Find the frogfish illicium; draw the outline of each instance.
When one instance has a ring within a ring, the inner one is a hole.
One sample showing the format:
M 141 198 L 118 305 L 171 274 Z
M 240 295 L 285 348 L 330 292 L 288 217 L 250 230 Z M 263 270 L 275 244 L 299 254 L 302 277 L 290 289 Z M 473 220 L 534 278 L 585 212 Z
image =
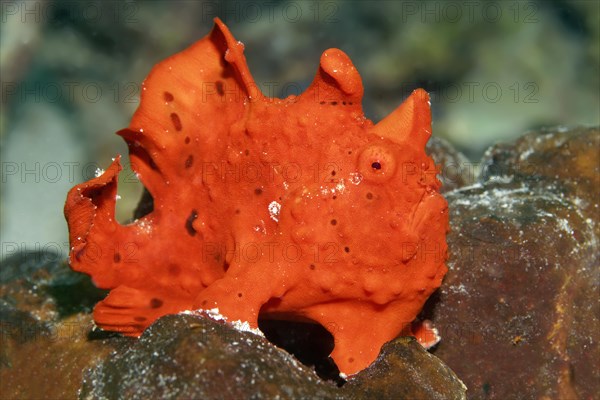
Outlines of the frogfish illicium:
M 407 330 L 429 296 L 439 287 L 446 272 L 448 216 L 447 203 L 439 192 L 438 170 L 424 148 L 432 132 L 429 98 L 425 91 L 417 88 L 394 112 L 375 125 L 364 116 L 361 104 L 364 89 L 359 75 L 346 53 L 334 48 L 323 52 L 315 79 L 301 95 L 280 99 L 263 96 L 251 76 L 243 54 L 244 47 L 218 18 L 206 38 L 156 65 L 142 85 L 141 102 L 128 128 L 118 132 L 128 144 L 131 165 L 153 198 L 153 211 L 126 225 L 116 222 L 117 177 L 122 167 L 118 156 L 102 175 L 74 187 L 68 194 L 65 211 L 70 233 L 70 267 L 90 275 L 98 287 L 111 290 L 107 297 L 96 305 L 93 316 L 98 327 L 137 337 L 160 316 L 188 310 L 216 310 L 230 321 L 245 321 L 255 328 L 259 317 L 317 322 L 330 331 L 336 343 L 331 356 L 343 374 L 351 375 L 365 368 L 376 359 L 383 344 Z

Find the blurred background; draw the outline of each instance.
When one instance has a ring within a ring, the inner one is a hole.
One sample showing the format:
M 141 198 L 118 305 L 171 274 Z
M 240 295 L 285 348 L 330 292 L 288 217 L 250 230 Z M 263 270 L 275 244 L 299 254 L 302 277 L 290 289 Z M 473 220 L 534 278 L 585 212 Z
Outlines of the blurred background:
M 362 76 L 365 89 L 363 105 L 367 116 L 377 122 L 395 108 L 418 86 L 431 92 L 435 135 L 447 139 L 475 164 L 486 148 L 495 142 L 512 140 L 529 129 L 549 125 L 600 125 L 600 2 L 594 1 L 267 1 L 173 1 L 126 2 L 82 1 L 2 1 L 0 13 L 0 59 L 2 94 L 0 114 L 0 139 L 1 173 L 0 212 L 1 258 L 28 250 L 49 250 L 65 256 L 68 251 L 67 228 L 62 211 L 66 193 L 73 185 L 93 177 L 97 169 L 106 168 L 116 154 L 126 154 L 126 145 L 114 132 L 126 126 L 138 103 L 140 84 L 154 64 L 208 34 L 214 17 L 219 16 L 246 47 L 245 53 L 254 78 L 266 94 L 282 97 L 301 92 L 313 79 L 322 51 L 334 46 L 348 53 Z M 118 219 L 123 222 L 130 218 L 143 189 L 126 166 L 119 186 Z

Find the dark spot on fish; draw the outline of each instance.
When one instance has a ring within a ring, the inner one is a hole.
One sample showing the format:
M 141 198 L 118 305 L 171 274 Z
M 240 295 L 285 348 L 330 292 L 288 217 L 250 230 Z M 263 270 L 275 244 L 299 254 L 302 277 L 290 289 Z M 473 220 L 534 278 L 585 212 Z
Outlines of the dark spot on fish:
M 349 247 L 345 246 L 347 247 L 344 247 L 344 251 L 347 253 L 351 252 L 350 251 Z
M 337 220 L 335 219 L 333 219 L 330 221 L 331 225 L 335 226 L 337 224 Z
M 116 252 L 113 257 L 113 259 L 115 263 L 119 263 L 121 261 L 121 257 L 120 253 Z
M 331 170 L 331 175 L 334 176 L 336 175 L 336 171 L 334 169 L 332 172 Z
M 350 357 L 348 360 L 349 363 L 353 363 L 354 362 L 354 358 Z
M 171 113 L 170 116 L 172 122 L 176 131 L 180 131 L 182 130 L 182 126 L 181 121 L 177 113 Z
M 248 149 L 247 148 L 244 152 L 244 153 L 247 157 L 250 153 Z
M 186 160 L 185 163 L 185 168 L 188 169 L 193 165 L 193 161 L 194 161 L 193 155 L 189 155 Z
M 353 103 L 351 102 L 347 103 L 350 105 L 353 105 Z
M 373 162 L 371 165 L 371 167 L 374 169 L 379 170 L 381 169 L 381 165 L 380 162 Z
M 81 259 L 85 254 L 85 248 L 83 248 L 75 253 L 75 257 L 77 261 L 81 261 Z
M 216 84 L 216 88 L 219 95 L 222 96 L 224 95 L 224 85 L 222 81 L 217 81 Z
M 243 294 L 242 293 L 238 293 L 237 295 L 239 298 L 243 297 Z
M 255 194 L 257 195 L 261 195 L 263 192 L 264 191 L 260 188 L 256 188 L 254 191 Z
M 207 300 L 203 300 L 202 303 L 203 307 L 204 306 L 207 304 Z
M 333 200 L 337 199 L 337 197 L 338 196 L 334 195 L 332 197 Z
M 235 212 L 235 214 L 240 214 L 240 209 L 236 209 Z
M 168 273 L 173 276 L 175 276 L 179 275 L 181 270 L 180 267 L 176 264 L 170 264 L 168 267 Z
M 162 307 L 163 303 L 164 302 L 160 299 L 156 298 L 152 298 L 150 301 L 150 307 L 154 309 Z
M 326 103 L 325 101 L 320 101 L 321 106 L 322 105 Z
M 147 320 L 146 317 L 141 316 L 138 316 L 134 317 L 134 320 L 138 322 L 143 322 Z
M 198 214 L 196 210 L 192 210 L 190 215 L 186 221 L 185 226 L 187 231 L 190 236 L 195 236 L 196 232 L 196 231 L 193 226 L 194 219 L 195 220 L 198 216 Z
M 317 267 L 313 264 L 310 264 L 309 268 L 312 270 L 315 270 L 316 268 Z
M 333 101 L 329 103 L 332 105 L 336 105 L 339 103 L 337 101 Z
M 344 105 L 346 105 L 346 102 L 344 101 L 341 103 Z
M 351 149 L 349 152 L 348 150 L 348 154 L 351 155 L 352 153 Z
M 370 200 L 373 198 L 373 194 L 370 192 L 369 191 L 366 195 L 366 198 Z
M 152 170 L 158 170 L 158 166 L 157 165 L 152 158 L 149 158 L 149 166 L 150 166 Z
M 185 144 L 189 144 L 190 142 L 190 137 L 189 136 L 185 138 Z
M 174 100 L 174 96 L 169 92 L 165 91 L 163 95 L 166 102 L 172 102 Z

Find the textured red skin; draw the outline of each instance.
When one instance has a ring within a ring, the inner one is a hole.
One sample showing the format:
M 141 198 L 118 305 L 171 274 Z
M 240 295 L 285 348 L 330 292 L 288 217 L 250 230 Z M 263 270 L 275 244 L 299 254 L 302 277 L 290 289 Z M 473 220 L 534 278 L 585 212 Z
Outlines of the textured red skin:
M 217 309 L 231 321 L 242 320 L 256 328 L 258 316 L 319 322 L 334 335 L 335 347 L 331 355 L 341 372 L 351 375 L 367 367 L 377 356 L 382 345 L 407 329 L 446 273 L 448 215 L 433 161 L 423 151 L 431 133 L 429 96 L 419 88 L 394 112 L 376 125 L 364 116 L 361 105 L 363 90 L 361 78 L 346 54 L 336 48 L 324 51 L 316 77 L 303 94 L 282 99 L 264 97 L 257 88 L 247 68 L 242 46 L 218 18 L 211 33 L 194 45 L 156 65 L 144 82 L 141 103 L 128 128 L 118 133 L 128 142 L 132 166 L 154 198 L 154 211 L 124 227 L 114 217 L 118 173 L 121 168 L 118 157 L 103 175 L 72 188 L 64 208 L 70 231 L 72 269 L 90 274 L 97 286 L 113 290 L 95 307 L 94 318 L 99 327 L 137 337 L 159 316 L 188 309 Z M 279 214 L 269 213 L 274 201 L 281 205 Z

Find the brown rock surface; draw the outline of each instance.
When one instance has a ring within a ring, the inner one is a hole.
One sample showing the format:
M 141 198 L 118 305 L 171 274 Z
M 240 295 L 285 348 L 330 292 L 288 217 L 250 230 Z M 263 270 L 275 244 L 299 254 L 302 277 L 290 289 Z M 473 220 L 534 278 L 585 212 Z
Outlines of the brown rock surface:
M 85 377 L 80 399 L 109 398 L 144 399 L 157 398 L 239 399 L 250 398 L 263 399 L 278 398 L 335 398 L 338 389 L 335 385 L 322 381 L 310 370 L 297 362 L 286 352 L 274 346 L 263 338 L 252 333 L 238 331 L 223 323 L 206 318 L 189 315 L 172 315 L 161 318 L 146 331 L 139 340 L 124 352 L 114 354 L 89 372 Z
M 463 154 L 458 151 L 449 143 L 444 139 L 432 136 L 426 146 L 426 153 L 433 158 L 435 163 L 440 169 L 438 176 L 442 183 L 441 193 L 445 193 L 460 187 L 468 185 L 474 182 L 476 171 L 476 164 L 469 161 Z
M 91 307 L 104 294 L 92 285 L 87 277 L 71 272 L 60 257 L 51 253 L 30 253 L 16 256 L 3 261 L 0 273 L 0 399 L 61 399 L 76 398 L 84 369 L 97 362 L 125 340 L 119 338 L 92 340 L 91 330 L 93 326 L 90 313 Z
M 423 314 L 434 321 L 442 336 L 442 341 L 434 353 L 448 363 L 467 386 L 469 397 L 477 399 L 544 398 L 577 399 L 599 398 L 600 388 L 600 308 L 598 226 L 600 175 L 600 133 L 598 129 L 558 129 L 529 133 L 513 144 L 494 146 L 484 155 L 482 175 L 476 184 L 446 193 L 451 214 L 451 232 L 448 238 L 451 255 L 449 262 L 450 271 L 437 295 L 429 301 Z
M 315 398 L 322 399 L 404 398 L 453 399 L 465 398 L 465 389 L 454 373 L 437 358 L 426 351 L 412 338 L 400 338 L 386 345 L 378 361 L 366 370 L 354 376 L 347 384 L 340 388 L 330 381 L 323 381 L 310 369 L 299 363 L 285 351 L 274 346 L 264 338 L 249 332 L 235 330 L 226 324 L 203 317 L 188 315 L 177 315 L 162 318 L 144 333 L 140 340 L 124 352 L 112 356 L 90 371 L 85 378 L 80 398 L 120 398 L 135 399 L 162 398 L 243 399 L 247 398 L 262 399 L 280 398 L 285 399 Z
M 443 400 L 462 399 L 466 398 L 466 387 L 448 366 L 443 363 L 436 357 L 429 353 L 412 337 L 400 337 L 384 345 L 377 361 L 369 367 L 354 377 L 343 388 L 348 394 L 348 398 L 355 399 L 418 399 Z

